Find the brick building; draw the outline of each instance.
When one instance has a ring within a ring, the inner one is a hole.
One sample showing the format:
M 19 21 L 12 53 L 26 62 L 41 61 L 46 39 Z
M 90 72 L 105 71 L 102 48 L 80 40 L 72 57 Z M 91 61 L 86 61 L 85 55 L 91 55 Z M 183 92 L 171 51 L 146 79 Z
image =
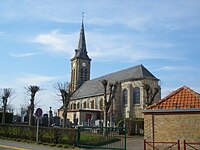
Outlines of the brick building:
M 183 86 L 164 98 L 148 107 L 144 112 L 144 138 L 148 141 L 171 142 L 175 142 L 178 140 L 180 140 L 182 144 L 183 140 L 184 140 L 192 142 L 199 142 L 200 138 L 200 129 L 199 131 L 200 125 L 200 94 L 190 89 L 189 87 Z

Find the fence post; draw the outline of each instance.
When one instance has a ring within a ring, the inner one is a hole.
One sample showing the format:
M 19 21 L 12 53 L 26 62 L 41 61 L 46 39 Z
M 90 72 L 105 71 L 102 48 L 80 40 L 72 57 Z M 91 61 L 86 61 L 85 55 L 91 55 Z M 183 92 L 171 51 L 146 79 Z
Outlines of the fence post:
M 180 150 L 180 142 L 179 139 L 177 145 L 178 143 L 178 150 Z
M 81 127 L 78 127 L 77 130 L 76 145 L 79 146 L 80 146 L 80 137 Z
M 146 140 L 144 140 L 144 150 L 146 150 Z
M 184 139 L 184 150 L 186 150 L 186 141 Z
M 125 150 L 126 150 L 126 128 L 124 128 L 125 140 Z

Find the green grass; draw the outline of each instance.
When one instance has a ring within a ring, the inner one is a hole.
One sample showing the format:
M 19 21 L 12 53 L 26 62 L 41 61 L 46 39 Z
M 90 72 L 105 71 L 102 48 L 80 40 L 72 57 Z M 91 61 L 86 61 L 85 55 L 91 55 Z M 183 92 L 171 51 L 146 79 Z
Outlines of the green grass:
M 111 138 L 104 137 L 90 136 L 81 136 L 80 141 L 81 144 L 88 145 L 92 145 L 99 146 L 112 143 L 115 142 L 120 141 L 120 139 L 118 138 L 113 137 Z

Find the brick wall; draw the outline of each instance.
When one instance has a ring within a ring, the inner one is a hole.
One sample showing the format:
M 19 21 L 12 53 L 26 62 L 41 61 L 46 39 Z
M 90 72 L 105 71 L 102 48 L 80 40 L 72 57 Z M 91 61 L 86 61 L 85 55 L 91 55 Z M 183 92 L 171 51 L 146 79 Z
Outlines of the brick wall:
M 192 113 L 182 114 L 184 113 L 169 114 L 154 114 L 154 141 L 161 142 L 175 142 L 178 140 L 180 140 L 182 146 L 183 140 L 184 140 L 192 142 L 199 142 L 200 140 L 200 113 L 196 113 L 190 114 Z M 153 130 L 152 121 L 153 117 L 152 114 L 145 114 L 144 117 L 144 138 L 148 141 L 153 141 Z

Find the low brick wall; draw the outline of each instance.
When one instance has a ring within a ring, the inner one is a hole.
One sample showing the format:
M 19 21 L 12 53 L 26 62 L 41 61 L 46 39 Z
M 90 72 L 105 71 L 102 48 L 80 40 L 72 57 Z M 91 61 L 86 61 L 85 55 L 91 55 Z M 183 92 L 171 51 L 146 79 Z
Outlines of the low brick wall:
M 176 113 L 145 113 L 144 116 L 144 138 L 148 141 L 153 141 L 153 134 L 154 136 L 154 141 L 157 142 L 177 142 L 177 140 L 180 140 L 182 146 L 184 140 L 192 142 L 199 142 L 200 140 L 200 112 L 192 112 L 194 113 L 188 112 L 183 113 L 179 112 L 178 112 Z

